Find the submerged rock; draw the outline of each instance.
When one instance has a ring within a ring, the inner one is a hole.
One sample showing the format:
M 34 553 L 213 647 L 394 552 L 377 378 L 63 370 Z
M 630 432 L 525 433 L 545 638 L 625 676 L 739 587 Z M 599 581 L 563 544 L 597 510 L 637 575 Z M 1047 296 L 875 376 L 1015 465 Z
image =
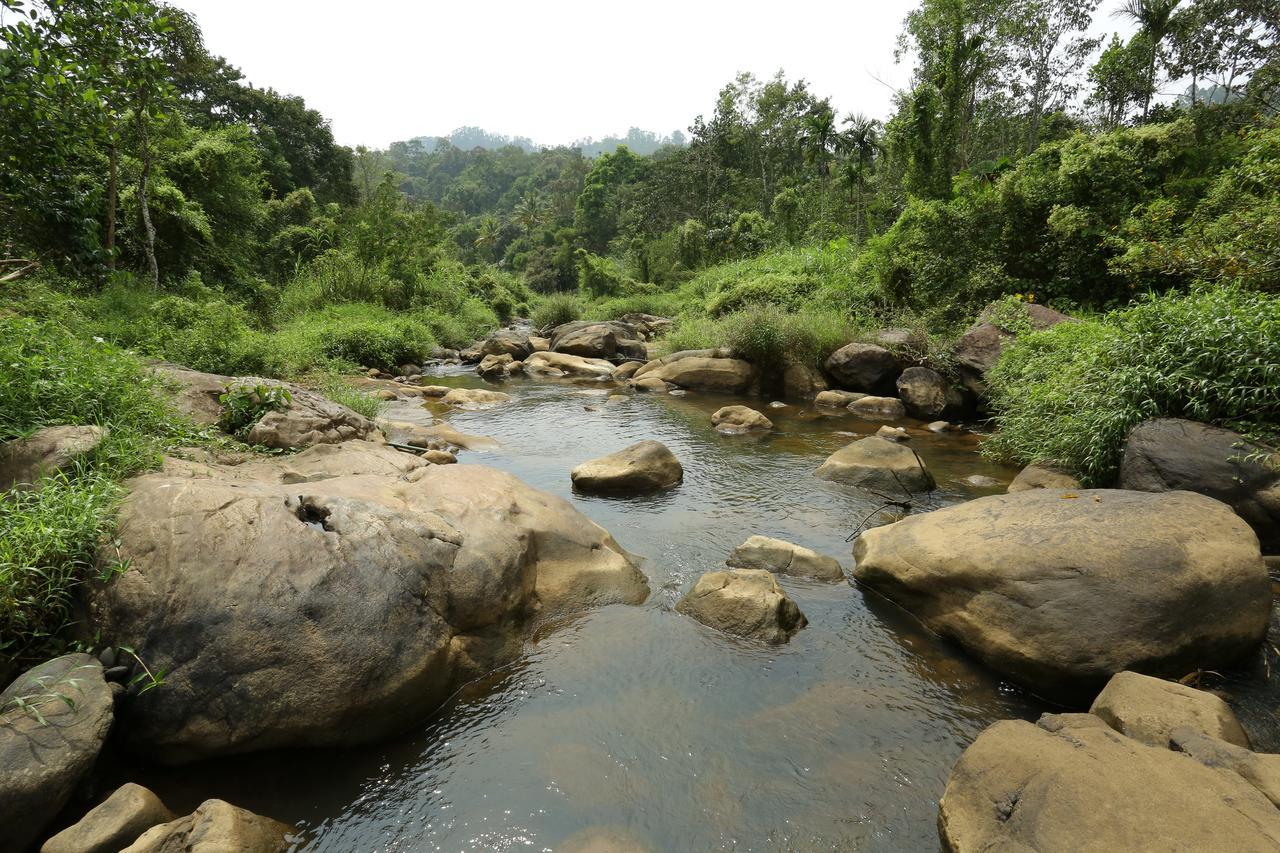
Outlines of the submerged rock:
M 350 442 L 317 459 L 309 482 L 282 482 L 285 469 L 307 468 L 312 449 L 292 458 L 231 467 L 192 464 L 134 479 L 120 513 L 118 557 L 128 563 L 127 571 L 86 591 L 91 621 L 111 643 L 135 648 L 153 670 L 166 670 L 166 685 L 129 700 L 127 736 L 136 749 L 166 763 L 261 749 L 348 744 L 380 739 L 422 719 L 460 684 L 517 654 L 528 618 L 535 614 L 615 602 L 638 603 L 648 595 L 645 577 L 610 535 L 563 501 L 528 486 L 508 474 L 474 465 L 429 465 L 411 455 L 366 443 Z
M 41 479 L 71 468 L 79 458 L 94 451 L 109 434 L 108 428 L 91 425 L 65 425 L 42 428 L 26 438 L 14 439 L 0 443 L 0 493 L 13 488 L 34 488 Z
M 902 367 L 896 355 L 880 346 L 863 343 L 850 343 L 837 350 L 828 357 L 825 366 L 827 372 L 839 387 L 850 390 L 877 393 L 891 392 Z
M 452 388 L 441 399 L 443 403 L 466 409 L 484 408 L 512 401 L 512 397 L 503 392 L 486 389 Z
M 1046 488 L 1053 489 L 1081 489 L 1081 483 L 1077 478 L 1065 473 L 1043 465 L 1028 465 L 1021 471 L 1007 487 L 1007 492 L 1012 493 Z
M 1114 490 L 1037 490 L 985 497 L 863 532 L 855 545 L 855 578 L 917 615 L 931 630 L 958 643 L 999 672 L 1050 698 L 1075 698 L 1126 669 L 1176 677 L 1198 668 L 1216 669 L 1230 664 L 1255 648 L 1265 634 L 1271 605 L 1270 584 L 1252 531 L 1225 504 L 1187 492 L 1156 494 Z
M 843 569 L 837 560 L 804 547 L 782 540 L 754 534 L 734 550 L 726 562 L 731 568 L 757 569 L 777 573 L 812 578 L 825 581 L 844 580 Z
M 1089 711 L 1122 734 L 1151 746 L 1167 747 L 1174 729 L 1189 727 L 1207 736 L 1246 748 L 1250 745 L 1247 735 L 1229 706 L 1216 695 L 1175 682 L 1126 671 L 1115 674 L 1094 701 Z
M 930 492 L 936 483 L 921 458 L 910 449 L 897 442 L 877 436 L 871 436 L 853 442 L 830 456 L 816 471 L 816 476 L 822 479 L 849 484 L 881 492 L 899 498 L 906 493 Z
M 90 811 L 75 824 L 52 837 L 41 846 L 40 853 L 115 853 L 124 849 L 150 828 L 175 820 L 175 816 L 151 790 L 133 783 L 126 783 Z
M 806 617 L 778 584 L 771 573 L 763 570 L 737 569 L 704 573 L 693 588 L 676 604 L 676 610 L 720 631 L 776 644 L 787 642 L 794 633 L 807 625 Z
M 75 653 L 50 660 L 25 672 L 0 693 L 0 799 L 0 838 L 7 849 L 25 850 L 67 803 L 94 766 L 111 729 L 114 718 L 112 692 L 104 679 L 102 663 L 87 654 Z
M 773 423 L 762 413 L 749 407 L 740 405 L 730 405 L 717 410 L 711 417 L 712 424 L 722 432 L 767 431 L 773 429 Z
M 1130 432 L 1125 444 L 1119 482 L 1122 488 L 1156 492 L 1185 489 L 1207 495 L 1230 505 L 1255 531 L 1267 549 L 1280 548 L 1280 466 L 1268 462 L 1277 460 L 1274 449 L 1256 443 L 1233 431 L 1183 419 L 1164 418 L 1142 422 Z
M 248 853 L 282 853 L 292 847 L 289 838 L 294 829 L 275 820 L 260 816 L 221 800 L 211 799 L 204 802 L 191 814 L 149 829 L 121 853 Z
M 1227 768 L 1208 766 L 1184 754 L 1145 745 L 1116 732 L 1090 713 L 1043 716 L 1037 725 L 1022 720 L 997 722 L 984 731 L 964 753 L 952 773 L 940 803 L 939 830 L 945 849 L 959 853 L 1000 850 L 1033 851 L 1209 850 L 1256 851 L 1280 849 L 1280 813 L 1269 798 L 1239 774 Z
M 590 492 L 632 492 L 649 491 L 671 487 L 682 481 L 683 469 L 678 459 L 659 441 L 645 440 L 612 454 L 582 463 L 572 470 L 571 479 L 576 488 Z

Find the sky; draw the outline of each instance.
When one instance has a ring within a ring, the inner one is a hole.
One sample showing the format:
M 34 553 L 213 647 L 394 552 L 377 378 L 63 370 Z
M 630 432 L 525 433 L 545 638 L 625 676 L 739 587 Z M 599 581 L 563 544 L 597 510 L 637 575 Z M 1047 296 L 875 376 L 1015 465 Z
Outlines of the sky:
M 755 0 L 649 0 L 641 5 L 570 1 L 364 0 L 358 3 L 323 0 L 169 0 L 197 16 L 208 48 L 241 69 L 252 84 L 299 96 L 330 119 L 338 143 L 376 147 L 422 135 L 435 136 L 467 124 L 552 145 L 624 133 L 633 126 L 663 134 L 687 129 L 697 115 L 711 113 L 718 90 L 742 70 L 765 78 L 784 68 L 789 79 L 804 78 L 817 96 L 831 96 L 838 113 L 861 112 L 880 119 L 889 116 L 893 91 L 909 83 L 910 60 L 895 64 L 894 52 L 903 17 L 919 0 L 859 0 L 840 2 L 759 2 Z M 1102 30 L 1119 29 L 1118 23 L 1100 11 L 1097 22 Z

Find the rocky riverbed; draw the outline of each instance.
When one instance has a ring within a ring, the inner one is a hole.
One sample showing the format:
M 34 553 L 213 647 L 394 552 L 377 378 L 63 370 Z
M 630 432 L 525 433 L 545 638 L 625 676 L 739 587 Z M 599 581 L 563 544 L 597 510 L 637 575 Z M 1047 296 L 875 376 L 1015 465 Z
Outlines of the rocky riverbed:
M 369 378 L 361 386 L 389 401 L 378 425 L 299 394 L 299 418 L 276 415 L 259 431 L 278 446 L 320 442 L 299 453 L 250 462 L 191 454 L 136 482 L 122 513 L 123 575 L 86 592 L 85 603 L 105 637 L 167 667 L 165 686 L 117 701 L 115 732 L 104 748 L 100 717 L 88 727 L 102 753 L 88 791 L 66 792 L 61 828 L 124 783 L 142 783 L 155 795 L 122 787 L 84 832 L 121 814 L 146 815 L 155 846 L 216 832 L 318 850 L 397 849 L 712 850 L 936 849 L 942 792 L 945 841 L 960 850 L 1028 839 L 1079 818 L 1050 804 L 1093 801 L 1073 788 L 1071 763 L 1020 766 L 1017 755 L 1076 737 L 1112 767 L 1119 791 L 1149 763 L 1169 789 L 1196 783 L 1226 772 L 1277 746 L 1273 681 L 1248 665 L 1268 624 L 1270 586 L 1248 524 L 1208 497 L 1075 490 L 1051 472 L 1019 472 L 979 456 L 980 434 L 932 422 L 964 413 L 963 394 L 917 372 L 895 383 L 874 351 L 847 352 L 831 371 L 866 390 L 776 398 L 755 367 L 712 351 L 615 371 L 644 345 L 615 331 L 578 327 L 559 336 L 582 354 L 538 351 L 518 332 L 493 338 L 484 365 L 433 366 L 411 383 Z M 1244 728 L 1190 693 L 1191 712 L 1162 724 L 1183 746 L 1133 744 L 1150 698 L 1124 696 L 1087 718 L 1034 722 L 1046 711 L 1085 711 L 1110 673 L 1131 666 L 1174 676 L 1221 661 L 1213 676 Z M 1020 822 L 984 823 L 981 803 L 1010 793 L 982 787 L 982 767 L 1058 790 Z M 88 688 L 111 705 L 111 661 L 84 660 Z M 1266 796 L 1211 820 L 1267 819 Z M 870 391 L 901 396 L 918 418 L 865 402 Z M 1144 476 L 1171 476 L 1150 439 L 1143 444 Z M 849 537 L 909 514 L 913 521 L 861 537 L 855 569 Z M 1266 525 L 1266 489 L 1243 515 Z M 1195 739 L 1233 732 L 1230 754 Z M 195 410 L 208 405 L 197 381 L 185 395 Z M 1159 825 L 1159 808 L 1135 816 L 1135 826 Z M 1266 787 L 1227 780 L 1240 797 Z M 1271 835 L 1230 834 L 1247 846 Z M 1017 495 L 1023 484 L 1057 488 Z

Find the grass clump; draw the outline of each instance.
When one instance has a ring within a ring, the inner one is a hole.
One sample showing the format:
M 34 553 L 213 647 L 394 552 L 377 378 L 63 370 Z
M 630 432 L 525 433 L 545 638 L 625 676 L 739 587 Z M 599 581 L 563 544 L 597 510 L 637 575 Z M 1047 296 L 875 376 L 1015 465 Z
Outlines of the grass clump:
M 316 385 L 316 390 L 329 399 L 371 419 L 379 417 L 384 407 L 384 402 L 367 393 L 354 388 L 341 375 L 330 373 L 320 378 Z
M 45 426 L 68 424 L 104 426 L 110 431 L 98 450 L 80 460 L 74 472 L 50 478 L 37 490 L 0 493 L 0 670 L 17 659 L 49 651 L 58 632 L 67 621 L 74 587 L 91 573 L 98 543 L 109 537 L 122 478 L 157 465 L 166 446 L 201 441 L 203 437 L 175 416 L 165 403 L 158 384 L 134 356 L 100 340 L 77 336 L 55 321 L 0 315 L 0 441 L 26 436 Z
M 583 318 L 584 307 L 580 298 L 572 294 L 555 294 L 547 297 L 538 302 L 533 309 L 530 320 L 534 328 L 544 330 Z
M 775 305 L 752 305 L 722 317 L 684 317 L 665 339 L 665 351 L 727 347 L 735 356 L 749 361 L 766 371 L 781 371 L 788 363 L 797 362 L 817 367 L 833 352 L 854 338 L 854 330 L 846 318 L 838 312 L 815 310 L 790 311 Z
M 1275 442 L 1280 429 L 1280 298 L 1230 286 L 1177 295 L 1153 296 L 1095 321 L 1059 324 L 1047 330 L 1018 337 L 988 376 L 999 431 L 985 446 L 986 451 L 1021 463 L 1042 462 L 1057 465 L 1077 474 L 1087 485 L 1104 486 L 1115 481 L 1126 435 L 1138 422 L 1157 417 L 1181 417 L 1234 429 L 1263 441 Z

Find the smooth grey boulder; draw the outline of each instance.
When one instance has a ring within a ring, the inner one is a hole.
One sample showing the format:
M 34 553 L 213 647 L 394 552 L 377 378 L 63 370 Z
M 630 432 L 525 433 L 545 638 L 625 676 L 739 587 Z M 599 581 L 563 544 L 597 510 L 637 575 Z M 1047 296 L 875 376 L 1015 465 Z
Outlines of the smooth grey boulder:
M 498 381 L 523 374 L 524 370 L 524 362 L 515 359 L 510 354 L 487 355 L 477 364 L 476 373 L 486 380 Z
M 919 419 L 931 421 L 944 417 L 954 417 L 963 410 L 965 401 L 963 396 L 940 374 L 928 367 L 914 366 L 903 371 L 896 381 L 897 392 L 908 414 Z
M 846 408 L 852 403 L 870 395 L 860 392 L 853 392 L 835 389 L 820 391 L 815 397 L 815 405 L 824 407 L 839 408 Z
M 173 462 L 160 472 L 133 479 L 118 518 L 118 556 L 129 568 L 110 581 L 91 583 L 85 591 L 89 618 L 110 645 L 134 647 L 153 670 L 166 670 L 166 686 L 128 700 L 126 736 L 134 749 L 166 764 L 272 748 L 342 745 L 376 740 L 419 722 L 464 682 L 517 655 L 534 616 L 610 603 L 639 603 L 648 595 L 647 580 L 611 535 L 562 500 L 530 487 L 508 474 L 476 465 L 435 465 L 383 446 L 349 441 L 336 448 L 314 448 L 291 457 L 233 466 Z
M 736 569 L 703 573 L 695 585 L 676 605 L 676 610 L 720 631 L 775 644 L 786 643 L 794 633 L 807 625 L 807 620 L 799 608 L 785 593 L 770 572 L 762 570 Z
M 126 783 L 90 811 L 75 824 L 56 834 L 41 846 L 40 853 L 116 853 L 128 846 L 153 827 L 172 821 L 176 817 L 151 790 L 134 783 Z
M 1080 481 L 1075 477 L 1047 466 L 1033 464 L 1025 467 L 1006 488 L 1009 493 L 1045 488 L 1070 490 L 1082 488 Z
M 1245 748 L 1250 746 L 1249 740 L 1235 715 L 1224 701 L 1214 694 L 1171 681 L 1127 671 L 1115 674 L 1094 701 L 1088 712 L 1102 719 L 1120 733 L 1151 746 L 1168 747 L 1173 729 L 1190 727 L 1208 736 Z
M 525 361 L 525 371 L 532 375 L 563 375 L 592 378 L 608 378 L 613 376 L 616 366 L 604 359 L 590 358 L 564 353 L 547 351 L 535 353 Z
M 645 380 L 659 380 L 682 388 L 738 394 L 747 393 L 759 383 L 759 371 L 747 361 L 725 356 L 676 353 L 647 363 L 633 374 L 632 379 L 638 384 Z
M 580 464 L 571 471 L 571 479 L 574 487 L 589 492 L 642 492 L 668 488 L 682 482 L 684 468 L 671 451 L 658 441 L 644 440 L 614 453 Z
M 1018 329 L 998 326 L 997 308 L 1000 303 L 991 303 L 980 313 L 977 323 L 956 341 L 952 353 L 961 370 L 961 378 L 966 388 L 981 397 L 986 394 L 985 374 L 995 365 L 1004 349 L 1017 335 Z M 1075 319 L 1042 305 L 1024 302 L 1021 307 L 1026 317 L 1027 325 L 1034 330 L 1042 330 L 1062 322 L 1077 322 Z
M 1280 549 L 1280 460 L 1274 449 L 1251 441 L 1236 432 L 1184 419 L 1162 418 L 1143 422 L 1130 431 L 1125 443 L 1120 473 L 1121 488 L 1157 492 L 1183 489 L 1207 495 L 1230 505 L 1254 529 L 1268 552 Z
M 41 479 L 71 468 L 77 460 L 95 450 L 109 434 L 108 428 L 92 425 L 62 425 L 41 428 L 26 438 L 14 439 L 0 443 L 0 493 L 14 488 L 27 489 L 36 487 Z
M 773 429 L 773 423 L 763 413 L 749 407 L 741 405 L 730 405 L 718 409 L 711 417 L 711 422 L 720 432 L 729 433 L 739 433 L 751 431 L 768 431 Z
M 907 411 L 902 401 L 897 398 L 866 395 L 848 404 L 847 410 L 860 418 L 872 420 L 897 420 L 906 416 Z
M 1116 851 L 1270 851 L 1280 849 L 1280 812 L 1269 798 L 1233 769 L 1208 765 L 1178 752 L 1152 747 L 1119 734 L 1091 714 L 1044 715 L 1037 725 L 1016 719 L 998 722 L 987 728 L 963 754 L 953 770 L 940 803 L 938 826 L 944 849 L 958 853 L 985 851 L 1112 853 Z
M 827 373 L 839 387 L 849 390 L 873 393 L 890 393 L 894 388 L 894 384 L 902 369 L 902 365 L 893 353 L 877 345 L 861 343 L 850 343 L 837 350 L 828 357 L 824 365 Z
M 798 399 L 808 399 L 828 389 L 828 384 L 820 371 L 810 365 L 795 361 L 788 361 L 783 369 L 782 380 L 782 391 L 785 398 Z
M 640 332 L 632 325 L 615 321 L 601 321 L 583 320 L 563 324 L 555 328 L 550 334 L 550 347 L 552 351 L 590 358 L 611 359 L 619 357 L 642 360 L 647 359 L 647 351 L 640 337 Z
M 253 813 L 221 800 L 211 799 L 204 802 L 191 814 L 149 829 L 121 853 L 281 853 L 291 848 L 293 828 L 274 820 Z
M 757 569 L 782 574 L 811 578 L 826 581 L 844 580 L 843 568 L 836 559 L 786 541 L 760 535 L 753 535 L 735 549 L 725 563 L 732 568 Z
M 524 361 L 535 349 L 528 332 L 511 329 L 502 329 L 491 334 L 482 344 L 480 348 L 481 354 L 487 356 L 499 356 L 506 355 L 515 361 Z
M 76 788 L 91 772 L 112 727 L 114 716 L 112 692 L 103 677 L 102 663 L 87 654 L 73 653 L 45 662 L 22 674 L 0 693 L 0 791 L 0 837 L 7 849 L 21 851 L 35 841 L 70 799 Z
M 894 496 L 931 491 L 935 486 L 934 479 L 921 459 L 909 448 L 897 442 L 876 435 L 852 442 L 829 457 L 814 473 L 821 479 L 853 485 Z
M 1178 677 L 1198 668 L 1220 670 L 1254 650 L 1265 635 L 1271 607 L 1271 586 L 1252 530 L 1224 504 L 1191 492 L 1150 493 L 1116 490 L 1037 490 L 984 497 L 863 532 L 855 545 L 855 578 L 918 616 L 936 634 L 954 640 L 998 672 L 1052 699 L 1075 700 L 1123 670 Z

